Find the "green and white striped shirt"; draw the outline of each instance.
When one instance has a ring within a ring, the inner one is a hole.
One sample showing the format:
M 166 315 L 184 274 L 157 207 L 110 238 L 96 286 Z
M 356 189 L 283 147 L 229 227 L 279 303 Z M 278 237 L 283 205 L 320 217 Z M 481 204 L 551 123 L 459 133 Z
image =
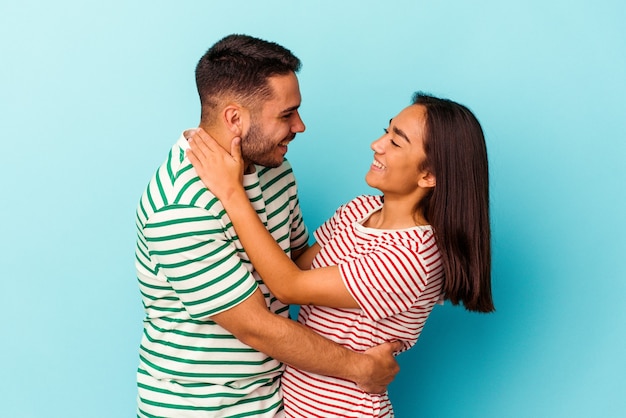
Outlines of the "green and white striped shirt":
M 137 211 L 137 232 L 136 265 L 139 284 L 146 313 L 138 373 L 138 416 L 195 417 L 272 417 L 282 408 L 279 387 L 283 364 L 242 343 L 231 334 L 211 320 L 211 316 L 231 308 L 250 296 L 260 287 L 271 311 L 283 316 L 288 316 L 288 307 L 272 296 L 253 268 L 222 205 L 200 180 L 185 154 L 188 144 L 182 135 L 143 193 Z M 272 235 L 287 254 L 306 245 L 308 234 L 301 215 L 294 176 L 286 160 L 279 168 L 271 169 L 257 166 L 255 173 L 244 176 L 244 185 L 251 202 Z

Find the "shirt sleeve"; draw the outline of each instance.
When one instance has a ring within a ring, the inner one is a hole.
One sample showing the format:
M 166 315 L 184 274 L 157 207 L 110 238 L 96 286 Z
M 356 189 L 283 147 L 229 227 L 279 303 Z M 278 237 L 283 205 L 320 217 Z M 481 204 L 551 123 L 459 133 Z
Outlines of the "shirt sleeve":
M 144 229 L 149 254 L 157 266 L 157 276 L 166 279 L 191 316 L 196 319 L 206 318 L 231 308 L 249 297 L 257 289 L 257 283 L 246 267 L 242 263 L 235 246 L 225 233 L 225 228 L 220 217 L 212 214 L 207 210 L 196 207 L 177 206 L 164 208 L 151 216 Z
M 316 242 L 323 246 L 332 239 L 338 226 L 340 222 L 343 210 L 345 207 L 345 205 L 341 205 L 335 212 L 332 217 L 327 220 L 319 227 L 315 230 L 314 235 Z
M 304 221 L 296 191 L 292 198 L 293 206 L 291 209 L 291 214 L 290 219 L 291 219 L 290 242 L 291 252 L 296 251 L 308 245 L 309 236 L 309 232 Z
M 416 243 L 399 241 L 383 242 L 374 249 L 357 259 L 339 265 L 340 272 L 347 288 L 369 318 L 376 321 L 407 311 L 417 302 L 426 287 L 428 274 L 423 261 L 417 251 Z
M 377 196 L 362 195 L 339 207 L 332 216 L 315 231 L 314 235 L 317 242 L 323 245 L 330 241 L 334 236 L 350 226 L 353 222 L 360 222 L 369 214 L 376 209 L 380 207 L 381 198 Z

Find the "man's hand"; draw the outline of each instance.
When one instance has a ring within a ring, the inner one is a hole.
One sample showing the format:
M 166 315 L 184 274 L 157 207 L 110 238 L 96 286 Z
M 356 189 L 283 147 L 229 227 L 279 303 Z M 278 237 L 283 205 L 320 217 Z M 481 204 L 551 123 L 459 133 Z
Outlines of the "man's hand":
M 387 390 L 387 386 L 391 383 L 399 371 L 400 368 L 393 354 L 403 347 L 399 341 L 394 342 L 388 342 L 371 348 L 364 352 L 365 356 L 371 360 L 371 367 L 362 380 L 355 380 L 355 383 L 364 391 L 368 393 L 375 394 L 383 393 Z

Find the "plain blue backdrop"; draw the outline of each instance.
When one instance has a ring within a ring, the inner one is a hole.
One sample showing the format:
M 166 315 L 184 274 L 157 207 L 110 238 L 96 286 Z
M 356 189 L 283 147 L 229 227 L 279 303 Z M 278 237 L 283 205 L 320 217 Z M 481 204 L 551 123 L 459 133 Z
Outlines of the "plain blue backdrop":
M 363 180 L 372 158 L 371 143 L 417 89 L 448 97 L 470 106 L 485 129 L 490 158 L 493 235 L 493 287 L 497 312 L 489 315 L 474 314 L 448 304 L 436 307 L 416 347 L 399 357 L 402 371 L 389 389 L 398 417 L 626 417 L 626 227 L 626 172 L 626 4 L 622 0 L 328 1 L 82 1 L 77 0 L 4 2 L 0 2 L 0 138 L 2 142 L 0 225 L 2 332 L 0 347 L 0 417 L 131 417 L 135 411 L 135 374 L 143 315 L 134 270 L 134 213 L 139 195 L 181 131 L 198 124 L 199 106 L 192 72 L 198 59 L 213 42 L 230 33 L 247 33 L 284 44 L 301 58 L 302 115 L 308 129 L 290 147 L 288 157 L 296 170 L 306 222 L 312 231 L 341 204 L 359 193 L 370 192 Z

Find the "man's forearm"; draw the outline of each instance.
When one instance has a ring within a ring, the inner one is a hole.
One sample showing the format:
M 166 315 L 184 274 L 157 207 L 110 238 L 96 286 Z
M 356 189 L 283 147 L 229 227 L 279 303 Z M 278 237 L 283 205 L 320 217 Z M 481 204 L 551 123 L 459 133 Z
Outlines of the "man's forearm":
M 356 382 L 364 381 L 373 372 L 374 362 L 362 354 L 354 352 L 321 336 L 310 329 L 296 322 L 283 317 L 277 317 L 277 324 L 265 334 L 259 336 L 253 343 L 264 347 L 263 352 L 280 361 L 302 370 L 322 375 L 337 377 Z
M 392 355 L 393 350 L 399 348 L 390 346 L 388 350 L 379 352 L 375 356 L 351 351 L 323 337 L 306 327 L 292 320 L 273 314 L 267 310 L 262 294 L 258 292 L 236 307 L 215 316 L 214 320 L 231 332 L 244 343 L 282 362 L 302 370 L 322 375 L 338 377 L 354 382 L 364 390 L 373 393 L 379 393 L 384 391 L 399 369 Z

